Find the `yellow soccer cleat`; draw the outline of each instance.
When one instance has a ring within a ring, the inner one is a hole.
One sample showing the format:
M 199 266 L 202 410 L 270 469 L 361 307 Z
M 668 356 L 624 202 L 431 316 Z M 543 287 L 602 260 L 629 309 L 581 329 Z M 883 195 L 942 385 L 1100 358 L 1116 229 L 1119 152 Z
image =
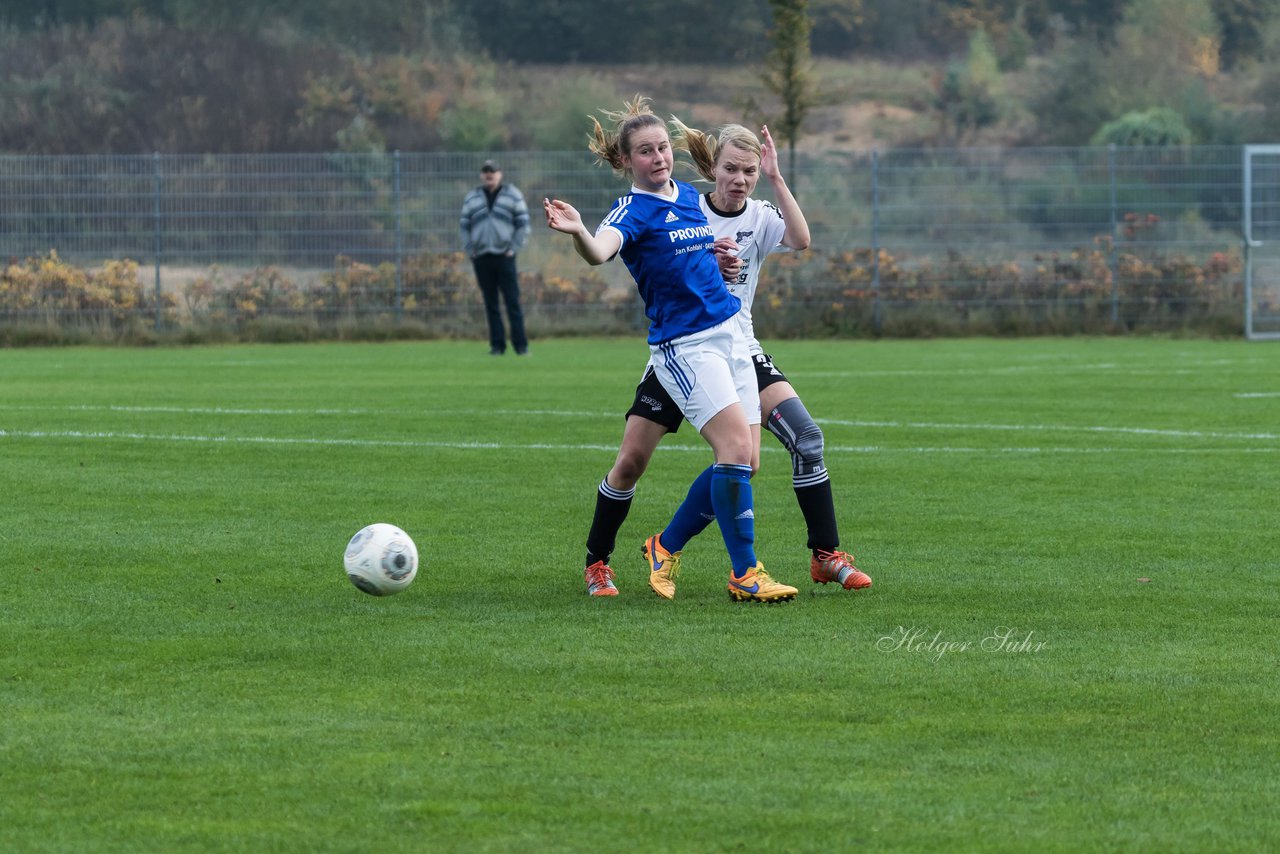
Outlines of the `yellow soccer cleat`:
M 679 572 L 681 552 L 670 553 L 660 545 L 659 534 L 655 534 L 645 540 L 641 550 L 650 570 L 649 585 L 658 596 L 670 600 L 675 598 L 675 580 Z
M 775 581 L 764 571 L 762 563 L 757 562 L 756 566 L 739 578 L 731 574 L 728 584 L 728 592 L 732 599 L 742 601 L 780 602 L 794 599 L 798 592 L 796 588 Z

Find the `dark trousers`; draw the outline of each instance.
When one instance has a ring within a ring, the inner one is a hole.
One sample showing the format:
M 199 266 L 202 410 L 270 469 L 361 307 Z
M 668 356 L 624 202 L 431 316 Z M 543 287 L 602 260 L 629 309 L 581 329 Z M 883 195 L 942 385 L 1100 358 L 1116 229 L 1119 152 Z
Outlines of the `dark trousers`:
M 517 353 L 525 352 L 528 345 L 520 300 L 515 255 L 482 254 L 472 259 L 478 284 L 483 296 L 490 337 L 491 349 L 501 352 L 506 350 L 506 336 L 499 305 L 499 295 L 505 303 L 510 327 L 511 342 Z

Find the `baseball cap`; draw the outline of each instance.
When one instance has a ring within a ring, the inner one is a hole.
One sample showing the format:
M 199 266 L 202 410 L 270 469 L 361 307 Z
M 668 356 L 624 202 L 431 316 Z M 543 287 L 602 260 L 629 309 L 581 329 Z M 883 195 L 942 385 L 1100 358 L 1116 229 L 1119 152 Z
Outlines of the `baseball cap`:
M 480 168 L 480 172 L 496 172 L 501 171 L 500 167 L 496 161 L 490 159 L 484 161 Z

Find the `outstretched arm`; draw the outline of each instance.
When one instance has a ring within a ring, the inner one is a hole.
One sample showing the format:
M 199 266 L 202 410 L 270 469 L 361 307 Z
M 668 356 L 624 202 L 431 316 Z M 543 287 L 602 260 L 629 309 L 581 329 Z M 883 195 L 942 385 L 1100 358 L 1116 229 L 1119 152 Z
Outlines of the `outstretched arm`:
M 585 260 L 593 266 L 604 263 L 614 256 L 621 247 L 621 239 L 616 232 L 606 229 L 599 235 L 593 235 L 585 226 L 578 211 L 566 202 L 544 198 L 543 204 L 547 223 L 550 228 L 572 236 L 575 250 Z
M 782 244 L 794 250 L 805 250 L 810 244 L 810 231 L 803 213 L 780 172 L 776 147 L 767 126 L 762 126 L 761 131 L 762 145 L 761 170 L 773 188 L 775 199 L 785 221 L 786 227 L 782 240 Z

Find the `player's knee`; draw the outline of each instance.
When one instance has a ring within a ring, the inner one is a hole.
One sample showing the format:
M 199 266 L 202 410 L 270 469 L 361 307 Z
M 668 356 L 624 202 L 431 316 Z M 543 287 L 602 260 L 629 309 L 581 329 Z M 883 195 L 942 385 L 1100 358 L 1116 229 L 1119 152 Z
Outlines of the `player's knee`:
M 609 473 L 608 480 L 611 486 L 620 490 L 627 490 L 633 488 L 645 472 L 650 456 L 624 447 L 620 451 L 613 467 Z
M 738 465 L 750 466 L 754 469 L 754 445 L 748 433 L 745 441 L 735 441 L 726 443 L 723 447 L 723 453 L 717 453 L 717 462 Z
M 799 398 L 793 397 L 782 402 L 773 409 L 768 420 L 768 427 L 791 453 L 796 472 L 814 472 L 823 469 L 824 437 L 821 429 L 809 414 Z
M 753 460 L 755 444 L 751 430 L 744 420 L 740 425 L 727 421 L 718 421 L 719 416 L 703 428 L 702 435 L 712 447 L 716 463 L 750 467 Z
M 797 435 L 793 455 L 797 463 L 802 464 L 808 471 L 824 467 L 824 438 L 821 428 L 810 419 Z

